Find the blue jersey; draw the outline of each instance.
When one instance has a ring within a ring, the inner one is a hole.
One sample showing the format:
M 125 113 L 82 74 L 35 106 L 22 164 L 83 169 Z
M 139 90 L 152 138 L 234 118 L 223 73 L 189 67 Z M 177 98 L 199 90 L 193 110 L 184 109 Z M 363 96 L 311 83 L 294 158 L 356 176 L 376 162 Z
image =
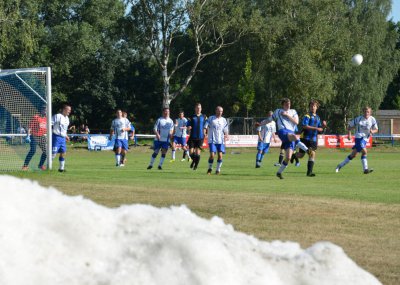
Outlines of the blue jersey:
M 322 127 L 320 117 L 311 113 L 304 115 L 302 122 L 302 126 L 308 126 L 320 128 Z M 311 141 L 317 141 L 317 139 L 318 131 L 316 130 L 304 129 L 303 127 L 302 138 Z
M 201 114 L 197 116 L 195 113 L 194 115 L 189 118 L 187 123 L 187 127 L 191 127 L 190 134 L 190 138 L 193 139 L 204 139 L 204 132 L 203 130 L 207 119 L 206 115 Z

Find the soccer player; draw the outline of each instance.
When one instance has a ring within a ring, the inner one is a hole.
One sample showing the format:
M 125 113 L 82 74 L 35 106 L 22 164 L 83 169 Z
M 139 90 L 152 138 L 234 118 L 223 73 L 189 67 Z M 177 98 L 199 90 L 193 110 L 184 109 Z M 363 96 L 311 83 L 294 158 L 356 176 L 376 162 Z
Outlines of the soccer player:
M 195 103 L 195 114 L 191 116 L 188 120 L 187 126 L 190 133 L 189 139 L 188 141 L 190 157 L 191 157 L 192 161 L 190 168 L 193 168 L 193 170 L 196 170 L 198 166 L 200 160 L 200 156 L 201 150 L 203 143 L 206 129 L 204 127 L 205 123 L 207 119 L 207 116 L 201 113 L 202 107 L 200 103 Z
M 290 99 L 286 98 L 281 99 L 282 109 L 276 109 L 271 118 L 276 121 L 278 130 L 278 135 L 282 142 L 283 146 L 285 150 L 285 157 L 276 175 L 278 178 L 283 179 L 282 173 L 286 168 L 291 157 L 293 152 L 297 146 L 307 152 L 308 148 L 296 137 L 295 133 L 296 127 L 299 122 L 298 115 L 295 109 L 290 109 L 291 105 Z
M 222 116 L 223 112 L 223 108 L 220 106 L 216 107 L 215 115 L 210 116 L 206 122 L 203 128 L 208 128 L 207 135 L 208 133 L 208 141 L 210 152 L 210 156 L 208 162 L 209 165 L 207 173 L 209 176 L 212 172 L 213 165 L 215 154 L 218 153 L 217 161 L 217 165 L 215 174 L 219 175 L 220 173 L 223 160 L 223 154 L 225 154 L 225 142 L 228 138 L 228 124 L 226 119 Z
M 54 159 L 59 152 L 59 167 L 58 172 L 65 172 L 65 159 L 67 147 L 66 146 L 66 142 L 69 141 L 69 137 L 67 136 L 67 132 L 69 124 L 69 117 L 68 117 L 71 112 L 71 106 L 65 103 L 62 107 L 62 111 L 52 117 L 52 159 Z
M 38 166 L 39 170 L 45 170 L 44 162 L 45 162 L 47 158 L 46 149 L 46 143 L 47 123 L 46 110 L 47 112 L 46 106 L 43 106 L 39 114 L 34 115 L 31 120 L 28 127 L 27 140 L 30 144 L 30 150 L 27 155 L 25 159 L 24 164 L 22 168 L 24 170 L 28 170 L 29 163 L 36 152 L 36 146 L 38 145 L 42 151 L 42 152 Z
M 180 110 L 179 114 L 179 118 L 175 120 L 174 131 L 174 136 L 172 144 L 172 159 L 170 162 L 175 162 L 176 146 L 178 144 L 180 144 L 182 148 L 183 152 L 183 157 L 181 161 L 185 161 L 185 159 L 186 155 L 190 160 L 189 152 L 187 146 L 186 138 L 187 134 L 187 124 L 188 120 L 184 117 L 184 112 Z
M 336 167 L 336 173 L 347 164 L 354 158 L 356 157 L 357 153 L 361 152 L 361 160 L 364 174 L 369 174 L 374 170 L 368 168 L 367 155 L 367 150 L 366 145 L 368 141 L 370 136 L 378 132 L 378 126 L 375 118 L 371 115 L 373 110 L 367 106 L 363 108 L 363 115 L 357 117 L 351 120 L 348 125 L 348 139 L 351 140 L 351 130 L 355 128 L 355 144 L 352 149 L 353 149 L 349 156 Z
M 163 108 L 162 115 L 156 122 L 153 129 L 155 135 L 154 144 L 154 151 L 151 157 L 150 165 L 146 169 L 151 169 L 158 154 L 161 148 L 161 156 L 158 167 L 159 170 L 162 170 L 162 166 L 166 156 L 167 150 L 168 152 L 169 142 L 172 138 L 174 127 L 174 123 L 170 117 L 170 108 Z
M 119 108 L 116 112 L 116 118 L 112 121 L 109 138 L 111 140 L 113 135 L 115 134 L 115 142 L 114 147 L 115 155 L 116 167 L 121 167 L 125 166 L 125 156 L 128 149 L 128 132 L 131 128 L 129 120 L 123 116 L 123 113 Z
M 314 163 L 316 154 L 317 146 L 317 135 L 322 132 L 326 126 L 326 122 L 321 120 L 317 114 L 317 110 L 319 106 L 319 102 L 315 100 L 311 100 L 309 104 L 309 112 L 303 118 L 302 123 L 302 127 L 301 142 L 305 144 L 308 148 L 308 155 L 309 157 L 307 167 L 307 177 L 314 177 L 315 175 L 313 172 Z M 297 153 L 292 155 L 291 164 L 296 158 L 299 159 L 304 157 L 305 153 L 301 148 Z
M 270 111 L 268 113 L 268 122 L 262 121 L 258 127 L 257 126 L 258 138 L 257 150 L 256 161 L 256 168 L 260 168 L 261 164 L 262 161 L 265 153 L 268 153 L 270 146 L 271 139 L 272 137 L 276 143 L 275 131 L 276 133 L 276 126 L 275 122 L 271 120 L 273 113 L 274 112 Z

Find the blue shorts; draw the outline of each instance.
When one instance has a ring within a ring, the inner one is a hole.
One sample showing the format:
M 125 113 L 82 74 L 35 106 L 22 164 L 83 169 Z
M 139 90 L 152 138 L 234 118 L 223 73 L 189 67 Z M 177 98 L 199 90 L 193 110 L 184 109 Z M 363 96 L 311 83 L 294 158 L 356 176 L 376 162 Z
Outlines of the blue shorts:
M 62 153 L 66 153 L 67 148 L 66 145 L 66 138 L 58 135 L 53 134 L 52 137 L 52 154 Z
M 362 151 L 362 149 L 366 148 L 367 142 L 367 141 L 362 138 L 355 138 L 355 144 L 352 148 L 352 149 L 356 149 L 358 153 Z
M 186 141 L 186 137 L 180 137 L 174 136 L 174 143 L 176 144 L 180 144 L 181 146 L 185 146 L 187 145 Z
M 169 142 L 155 141 L 154 140 L 153 148 L 154 146 L 154 151 L 158 151 L 160 149 L 167 149 L 168 151 L 169 146 Z
M 281 148 L 285 149 L 289 149 L 289 148 L 293 150 L 295 149 L 295 142 L 290 142 L 288 138 L 288 134 L 293 134 L 294 136 L 294 132 L 286 129 L 282 129 L 278 131 L 278 135 L 280 139 L 282 142 L 282 146 Z
M 260 151 L 265 152 L 263 153 L 268 153 L 270 145 L 270 143 L 268 143 L 258 142 L 257 146 L 257 150 Z
M 126 139 L 115 139 L 114 149 L 115 148 L 121 148 L 125 150 L 128 150 L 128 140 Z
M 225 145 L 223 144 L 215 144 L 209 143 L 209 146 L 210 152 L 214 153 L 218 153 L 222 152 L 221 153 L 225 154 Z

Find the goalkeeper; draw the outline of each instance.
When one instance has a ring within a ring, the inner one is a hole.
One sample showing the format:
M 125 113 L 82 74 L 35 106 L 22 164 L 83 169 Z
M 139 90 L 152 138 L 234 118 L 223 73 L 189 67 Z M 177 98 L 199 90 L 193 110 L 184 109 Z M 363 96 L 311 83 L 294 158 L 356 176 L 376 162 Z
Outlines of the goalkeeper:
M 37 144 L 42 151 L 42 152 L 38 166 L 39 170 L 46 170 L 44 164 L 47 158 L 46 149 L 46 143 L 47 123 L 46 110 L 47 110 L 45 106 L 43 106 L 39 114 L 34 115 L 31 120 L 28 127 L 28 133 L 25 141 L 30 144 L 30 149 L 25 159 L 24 164 L 22 168 L 24 170 L 29 170 L 29 164 L 36 151 Z

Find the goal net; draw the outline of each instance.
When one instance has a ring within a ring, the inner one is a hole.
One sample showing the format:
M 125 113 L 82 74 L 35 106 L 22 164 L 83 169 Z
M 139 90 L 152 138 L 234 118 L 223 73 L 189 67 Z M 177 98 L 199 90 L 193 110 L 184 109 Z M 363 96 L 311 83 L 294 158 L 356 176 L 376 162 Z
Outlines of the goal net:
M 36 170 L 51 169 L 51 136 L 46 135 L 51 133 L 51 89 L 51 73 L 50 68 L 46 67 L 40 68 L 30 68 L 6 70 L 0 70 L 0 172 L 22 170 Z

